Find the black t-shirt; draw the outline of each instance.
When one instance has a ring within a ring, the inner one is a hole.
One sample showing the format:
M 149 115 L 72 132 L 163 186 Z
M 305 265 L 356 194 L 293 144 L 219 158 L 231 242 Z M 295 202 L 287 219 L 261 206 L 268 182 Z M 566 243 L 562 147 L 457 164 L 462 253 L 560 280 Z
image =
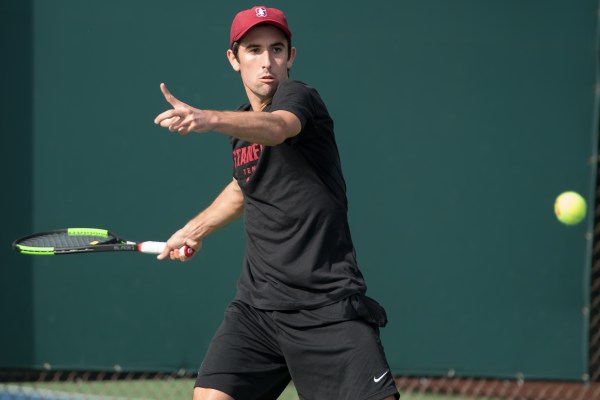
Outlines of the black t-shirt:
M 348 226 L 346 188 L 333 131 L 333 123 L 326 107 L 316 90 L 298 81 L 286 80 L 280 83 L 271 103 L 264 111 L 286 110 L 296 115 L 301 122 L 302 130 L 298 135 L 277 146 L 263 146 L 232 138 L 234 174 L 244 195 L 244 220 L 246 236 L 246 249 L 242 272 L 238 284 L 237 299 L 262 309 L 271 310 L 288 310 L 313 308 L 332 303 L 356 293 L 365 293 L 365 284 L 356 262 L 355 252 Z M 250 112 L 250 105 L 244 105 L 241 110 Z

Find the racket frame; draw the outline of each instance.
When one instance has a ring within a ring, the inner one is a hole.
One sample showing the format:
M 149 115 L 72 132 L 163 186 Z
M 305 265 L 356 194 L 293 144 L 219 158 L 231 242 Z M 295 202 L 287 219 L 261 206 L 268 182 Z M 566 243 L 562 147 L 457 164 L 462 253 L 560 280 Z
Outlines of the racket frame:
M 19 253 L 31 255 L 60 255 L 95 252 L 114 252 L 127 251 L 142 252 L 141 247 L 144 242 L 134 242 L 123 239 L 108 230 L 95 228 L 68 228 L 41 232 L 19 238 L 12 243 L 12 248 Z M 46 235 L 51 235 L 53 234 L 66 234 L 69 236 L 95 236 L 108 238 L 106 241 L 82 246 L 61 247 L 55 246 L 30 246 L 19 244 L 27 240 Z M 154 254 L 159 254 L 154 251 L 151 252 L 145 251 L 143 252 Z M 162 242 L 153 242 L 157 244 Z

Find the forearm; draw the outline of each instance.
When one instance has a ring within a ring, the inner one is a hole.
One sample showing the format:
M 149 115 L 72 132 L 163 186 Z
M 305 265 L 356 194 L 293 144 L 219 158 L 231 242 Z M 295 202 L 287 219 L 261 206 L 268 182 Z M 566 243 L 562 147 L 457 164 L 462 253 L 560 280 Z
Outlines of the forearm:
M 154 122 L 171 131 L 186 134 L 192 131 L 201 133 L 211 131 L 233 136 L 248 142 L 270 146 L 274 146 L 299 133 L 302 128 L 301 123 L 297 116 L 286 110 L 276 110 L 272 112 L 263 112 L 259 111 L 253 112 L 221 111 L 198 109 L 176 99 L 168 90 L 165 85 L 161 83 L 161 90 L 167 101 L 174 107 L 162 113 L 155 118 Z
M 238 138 L 251 143 L 261 144 L 271 146 L 279 144 L 296 133 L 289 130 L 288 123 L 280 113 L 258 112 L 215 111 L 202 110 L 201 113 L 208 113 L 209 124 L 210 130 Z
M 278 145 L 287 139 L 296 135 L 301 131 L 301 123 L 297 116 L 290 112 L 282 110 L 270 112 L 219 111 L 198 109 L 173 99 L 164 87 L 166 97 L 177 107 L 159 114 L 153 122 L 171 131 L 186 134 L 193 131 L 200 133 L 212 131 L 241 139 L 248 142 L 270 146 Z
M 188 237 L 192 238 L 197 241 L 200 241 L 219 229 L 235 220 L 241 216 L 243 212 L 243 195 L 236 181 L 234 179 L 217 197 L 212 204 L 187 223 L 183 229 Z

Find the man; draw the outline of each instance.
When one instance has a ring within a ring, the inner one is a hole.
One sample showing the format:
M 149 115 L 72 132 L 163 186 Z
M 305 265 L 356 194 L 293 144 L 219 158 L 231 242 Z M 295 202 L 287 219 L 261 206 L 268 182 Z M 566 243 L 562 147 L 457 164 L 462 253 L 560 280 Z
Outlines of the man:
M 297 53 L 291 45 L 291 33 L 284 14 L 279 10 L 262 6 L 239 12 L 235 17 L 230 31 L 230 46 L 227 56 L 232 68 L 240 74 L 249 102 L 239 110 L 230 112 L 196 109 L 178 100 L 161 84 L 162 93 L 173 108 L 156 116 L 155 123 L 181 134 L 212 131 L 230 136 L 233 149 L 234 177 L 212 204 L 172 235 L 159 259 L 188 260 L 178 249 L 186 245 L 198 251 L 205 237 L 244 214 L 246 252 L 236 295 L 210 345 L 199 371 L 193 399 L 227 400 L 276 399 L 292 378 L 301 399 L 327 400 L 348 399 L 393 399 L 399 397 L 379 339 L 379 327 L 386 324 L 385 312 L 375 301 L 365 296 L 366 286 L 358 267 L 348 225 L 345 188 L 331 117 L 316 90 L 287 76 Z

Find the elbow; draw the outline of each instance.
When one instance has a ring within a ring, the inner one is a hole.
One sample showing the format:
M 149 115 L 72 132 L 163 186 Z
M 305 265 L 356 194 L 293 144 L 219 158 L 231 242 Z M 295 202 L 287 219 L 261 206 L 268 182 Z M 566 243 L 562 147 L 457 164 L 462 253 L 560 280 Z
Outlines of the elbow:
M 295 136 L 301 132 L 302 128 L 302 124 L 298 117 L 289 111 L 281 110 L 276 110 L 267 117 L 268 128 L 266 129 L 269 133 L 265 145 L 274 146 L 281 144 L 290 138 Z
M 269 135 L 268 143 L 263 144 L 270 146 L 275 146 L 281 144 L 286 140 L 294 135 L 290 131 L 289 126 L 283 121 L 277 121 L 272 123 L 271 135 Z
M 269 140 L 269 143 L 266 143 L 267 146 L 276 146 L 283 143 L 287 138 L 282 132 L 277 132 L 273 134 Z

